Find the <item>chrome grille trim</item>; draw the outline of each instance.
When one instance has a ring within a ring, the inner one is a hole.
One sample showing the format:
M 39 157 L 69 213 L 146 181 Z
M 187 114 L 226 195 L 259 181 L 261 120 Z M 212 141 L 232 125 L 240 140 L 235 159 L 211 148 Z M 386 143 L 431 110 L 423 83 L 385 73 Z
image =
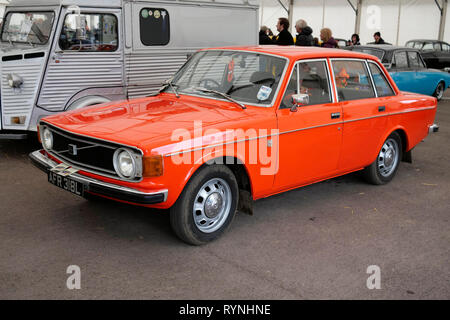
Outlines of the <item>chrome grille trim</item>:
M 105 140 L 94 138 L 87 136 L 72 133 L 45 122 L 40 122 L 39 126 L 41 133 L 46 126 L 54 135 L 58 135 L 72 142 L 82 143 L 88 145 L 88 147 L 83 147 L 77 150 L 81 150 L 89 148 L 102 148 L 110 150 L 112 155 L 117 150 L 123 148 L 129 149 L 131 151 L 135 154 L 143 158 L 143 152 L 139 148 L 131 146 L 116 143 Z M 144 177 L 137 177 L 133 179 L 128 179 L 120 177 L 115 170 L 108 170 L 108 168 L 102 168 L 91 164 L 79 162 L 64 155 L 68 150 L 55 151 L 46 149 L 44 145 L 44 149 L 51 155 L 60 161 L 71 166 L 75 169 L 123 181 L 136 183 L 142 181 Z M 113 155 L 110 162 L 111 168 L 114 168 L 113 163 Z M 142 173 L 142 161 L 139 165 Z

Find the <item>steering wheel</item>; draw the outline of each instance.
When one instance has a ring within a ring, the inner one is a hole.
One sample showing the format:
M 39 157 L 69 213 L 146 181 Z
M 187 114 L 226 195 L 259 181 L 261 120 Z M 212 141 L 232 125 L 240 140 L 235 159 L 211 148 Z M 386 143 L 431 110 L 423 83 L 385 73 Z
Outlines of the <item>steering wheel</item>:
M 199 83 L 200 86 L 205 88 L 208 89 L 217 89 L 221 86 L 219 82 L 211 78 L 203 78 Z M 214 86 L 211 86 L 207 84 L 211 82 Z M 204 84 L 204 85 L 201 84 L 205 83 Z

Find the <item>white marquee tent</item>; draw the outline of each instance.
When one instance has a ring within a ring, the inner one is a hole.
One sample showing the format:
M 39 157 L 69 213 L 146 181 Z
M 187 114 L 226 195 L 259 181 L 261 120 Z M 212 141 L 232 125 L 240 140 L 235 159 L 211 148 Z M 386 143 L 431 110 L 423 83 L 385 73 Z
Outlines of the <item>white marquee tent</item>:
M 350 39 L 351 35 L 356 31 L 360 36 L 362 44 L 373 41 L 373 34 L 379 30 L 384 40 L 393 44 L 404 45 L 409 39 L 441 39 L 448 42 L 450 38 L 450 13 L 447 9 L 448 0 L 262 0 L 260 14 L 260 25 L 266 25 L 276 34 L 276 24 L 279 17 L 289 17 L 293 25 L 299 19 L 305 19 L 313 30 L 314 37 L 319 37 L 320 29 L 326 27 L 331 29 L 335 38 Z

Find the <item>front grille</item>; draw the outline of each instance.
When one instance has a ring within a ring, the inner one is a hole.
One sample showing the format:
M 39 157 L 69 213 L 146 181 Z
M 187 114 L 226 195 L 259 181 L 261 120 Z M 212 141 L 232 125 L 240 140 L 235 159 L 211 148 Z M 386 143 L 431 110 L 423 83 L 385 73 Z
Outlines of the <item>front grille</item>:
M 110 177 L 122 180 L 114 169 L 113 158 L 115 151 L 125 146 L 109 142 L 82 136 L 71 133 L 45 123 L 40 124 L 50 129 L 53 135 L 53 146 L 52 150 L 46 150 L 58 159 L 74 167 L 85 171 Z M 141 155 L 141 151 L 135 148 L 127 147 L 136 153 Z M 133 181 L 137 181 L 141 178 L 137 178 Z

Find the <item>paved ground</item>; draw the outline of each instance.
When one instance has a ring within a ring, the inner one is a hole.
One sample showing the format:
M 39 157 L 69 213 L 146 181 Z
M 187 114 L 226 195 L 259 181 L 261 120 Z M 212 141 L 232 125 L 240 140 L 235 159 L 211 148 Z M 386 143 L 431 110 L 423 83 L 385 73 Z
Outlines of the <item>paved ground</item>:
M 450 161 L 450 100 L 440 102 L 437 118 L 442 130 L 415 148 L 413 164 L 402 164 L 397 176 L 389 185 L 378 187 L 365 184 L 356 173 L 255 202 L 256 216 L 238 215 L 228 233 L 215 243 L 201 247 L 186 246 L 173 236 L 166 213 L 104 201 L 89 202 L 49 185 L 44 174 L 31 166 L 26 155 L 39 146 L 31 141 L 0 143 L 0 299 L 96 299 L 100 298 L 191 299 L 450 299 Z M 69 265 L 79 265 L 82 273 L 82 289 L 71 291 L 66 288 L 66 270 Z M 381 268 L 381 290 L 367 290 L 367 267 L 376 264 Z

